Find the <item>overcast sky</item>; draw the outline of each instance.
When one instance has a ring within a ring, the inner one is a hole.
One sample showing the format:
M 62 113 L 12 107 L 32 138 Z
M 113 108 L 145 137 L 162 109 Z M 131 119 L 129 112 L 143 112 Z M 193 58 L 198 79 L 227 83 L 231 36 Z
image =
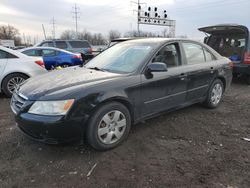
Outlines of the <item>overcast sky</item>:
M 137 14 L 133 10 L 137 9 L 137 5 L 128 0 L 43 0 L 0 0 L 0 24 L 9 24 L 19 29 L 21 36 L 24 33 L 33 37 L 37 37 L 39 40 L 43 39 L 42 24 L 44 24 L 47 35 L 51 35 L 52 27 L 52 18 L 55 17 L 56 27 L 56 37 L 59 38 L 62 31 L 69 29 L 75 29 L 75 23 L 71 12 L 74 5 L 76 2 L 80 12 L 79 25 L 79 30 L 85 30 L 107 34 L 109 30 L 113 29 L 118 30 L 122 33 L 136 29 Z M 176 35 L 186 35 L 191 38 L 200 38 L 204 35 L 197 31 L 198 27 L 214 24 L 229 23 L 236 23 L 248 26 L 250 29 L 250 13 L 249 9 L 250 5 L 250 0 L 139 0 L 147 4 L 142 6 L 142 8 L 151 6 L 152 7 L 158 7 L 159 11 L 167 10 L 169 18 L 177 20 Z M 160 34 L 164 27 L 154 26 L 141 26 L 141 30 L 159 32 Z

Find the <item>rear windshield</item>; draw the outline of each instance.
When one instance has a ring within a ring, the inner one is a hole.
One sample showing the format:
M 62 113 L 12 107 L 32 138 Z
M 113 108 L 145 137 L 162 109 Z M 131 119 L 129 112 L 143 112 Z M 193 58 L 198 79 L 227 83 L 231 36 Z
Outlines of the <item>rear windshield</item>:
M 86 41 L 69 41 L 69 43 L 72 47 L 73 48 L 90 48 L 90 46 L 88 42 Z

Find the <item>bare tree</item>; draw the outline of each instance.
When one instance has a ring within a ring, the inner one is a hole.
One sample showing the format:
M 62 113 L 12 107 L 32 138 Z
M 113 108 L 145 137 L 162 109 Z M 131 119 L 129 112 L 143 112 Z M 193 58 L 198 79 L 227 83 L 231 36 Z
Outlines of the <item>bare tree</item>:
M 75 39 L 76 35 L 75 31 L 71 30 L 65 30 L 61 35 L 61 37 L 60 38 L 64 40 L 68 40 Z
M 0 28 L 0 39 L 5 39 L 14 40 L 16 46 L 17 45 L 21 45 L 21 38 L 20 38 L 18 29 L 10 25 L 1 25 Z
M 14 39 L 18 34 L 19 36 L 19 32 L 18 29 L 15 28 L 15 27 L 8 25 L 9 26 L 3 25 L 1 25 L 0 28 L 0 38 L 3 39 Z
M 110 41 L 111 40 L 116 38 L 120 38 L 121 37 L 121 33 L 119 31 L 115 30 L 110 30 L 108 36 Z
M 150 32 L 144 31 L 140 31 L 140 36 L 137 30 L 136 32 L 135 30 L 133 31 L 129 31 L 124 34 L 124 37 L 159 37 L 157 33 Z
M 92 34 L 92 33 L 86 30 L 82 31 L 83 32 L 78 32 L 77 37 L 76 36 L 76 32 L 71 30 L 65 30 L 61 35 L 61 37 L 60 38 L 65 40 L 76 39 L 76 38 L 80 40 L 87 40 L 93 45 L 103 45 L 107 44 L 107 39 L 100 33 L 96 33 Z

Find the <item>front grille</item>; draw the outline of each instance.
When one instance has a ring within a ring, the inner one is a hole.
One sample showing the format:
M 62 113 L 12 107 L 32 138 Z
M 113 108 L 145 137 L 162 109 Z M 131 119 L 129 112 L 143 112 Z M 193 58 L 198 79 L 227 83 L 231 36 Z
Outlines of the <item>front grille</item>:
M 17 94 L 15 91 L 12 96 L 11 102 L 11 106 L 15 113 L 19 112 L 22 107 L 24 104 L 26 102 L 27 98 L 21 94 Z

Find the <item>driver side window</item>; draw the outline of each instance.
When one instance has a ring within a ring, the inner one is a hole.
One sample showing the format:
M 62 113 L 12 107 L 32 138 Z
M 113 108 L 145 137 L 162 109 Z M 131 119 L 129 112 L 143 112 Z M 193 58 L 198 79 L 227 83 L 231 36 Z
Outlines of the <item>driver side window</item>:
M 177 43 L 172 43 L 174 44 L 169 44 L 165 46 L 158 52 L 154 58 L 153 57 L 152 63 L 157 62 L 165 63 L 169 69 L 169 67 L 176 67 L 180 65 L 179 47 Z

